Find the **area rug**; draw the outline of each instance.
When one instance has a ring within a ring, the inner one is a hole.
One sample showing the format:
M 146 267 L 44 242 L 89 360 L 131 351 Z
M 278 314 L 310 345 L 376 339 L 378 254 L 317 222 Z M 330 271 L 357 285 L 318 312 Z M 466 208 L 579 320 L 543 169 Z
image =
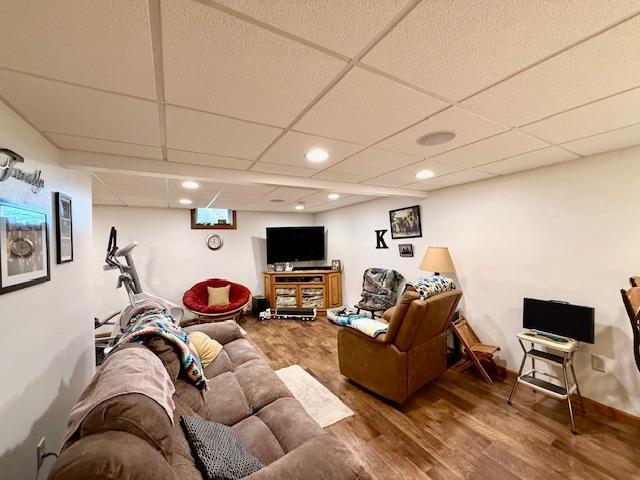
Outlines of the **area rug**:
M 280 369 L 275 372 L 293 394 L 296 399 L 302 404 L 308 414 L 323 428 L 354 415 L 354 412 L 350 409 L 336 396 L 300 366 L 296 364 L 291 366 Z

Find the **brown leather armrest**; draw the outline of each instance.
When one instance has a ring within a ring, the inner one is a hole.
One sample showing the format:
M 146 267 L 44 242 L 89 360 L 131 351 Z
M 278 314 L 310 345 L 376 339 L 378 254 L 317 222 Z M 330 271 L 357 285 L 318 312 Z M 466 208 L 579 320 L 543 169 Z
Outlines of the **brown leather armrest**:
M 353 328 L 345 327 L 340 327 L 340 331 L 341 330 L 353 335 L 358 338 L 374 343 L 380 344 L 382 345 L 388 343 L 386 339 L 386 334 L 381 334 L 376 337 L 372 337 L 360 331 Z

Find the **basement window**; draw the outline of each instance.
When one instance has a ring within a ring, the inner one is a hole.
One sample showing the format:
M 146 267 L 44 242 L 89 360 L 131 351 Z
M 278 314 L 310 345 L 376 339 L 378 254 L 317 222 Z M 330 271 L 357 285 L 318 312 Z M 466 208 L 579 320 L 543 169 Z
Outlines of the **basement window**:
M 217 208 L 195 208 L 191 210 L 191 229 L 236 229 L 237 225 L 236 210 Z

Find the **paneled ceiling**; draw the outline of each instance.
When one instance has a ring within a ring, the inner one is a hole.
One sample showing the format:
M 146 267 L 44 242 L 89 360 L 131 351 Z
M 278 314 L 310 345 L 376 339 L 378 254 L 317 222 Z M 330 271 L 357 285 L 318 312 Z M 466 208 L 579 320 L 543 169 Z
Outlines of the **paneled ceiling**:
M 389 195 L 426 196 L 428 191 L 571 160 L 640 143 L 640 5 L 637 0 L 421 0 L 44 0 L 0 1 L 3 30 L 0 52 L 0 97 L 59 148 L 64 164 L 93 171 L 95 204 L 180 208 L 209 205 L 239 209 L 290 211 L 299 203 L 308 211 L 322 211 Z M 456 137 L 444 144 L 422 146 L 415 141 L 426 133 L 452 131 Z M 312 164 L 304 154 L 315 147 L 330 153 L 327 161 Z M 199 181 L 200 189 L 188 191 L 180 185 L 185 178 Z M 431 169 L 433 178 L 418 180 L 416 172 Z M 340 199 L 328 200 L 328 193 L 339 193 Z M 178 203 L 188 197 L 192 205 Z

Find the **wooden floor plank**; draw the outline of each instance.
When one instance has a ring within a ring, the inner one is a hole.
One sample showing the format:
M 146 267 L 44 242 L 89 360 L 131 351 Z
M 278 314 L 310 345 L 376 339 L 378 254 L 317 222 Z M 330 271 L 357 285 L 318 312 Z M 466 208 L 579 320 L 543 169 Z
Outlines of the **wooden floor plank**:
M 448 371 L 438 379 L 417 392 L 401 407 L 355 385 L 339 373 L 336 338 L 338 328 L 322 317 L 313 322 L 282 320 L 261 322 L 250 316 L 239 322 L 247 330 L 249 339 L 275 370 L 298 363 L 351 408 L 356 415 L 327 428 L 358 456 L 376 480 L 399 479 L 433 480 L 478 479 L 483 480 L 640 479 L 640 427 L 621 424 L 595 412 L 577 413 L 576 420 L 580 435 L 571 433 L 565 404 L 523 387 L 519 389 L 513 406 L 506 404 L 513 380 L 496 381 L 491 386 L 467 372 Z

